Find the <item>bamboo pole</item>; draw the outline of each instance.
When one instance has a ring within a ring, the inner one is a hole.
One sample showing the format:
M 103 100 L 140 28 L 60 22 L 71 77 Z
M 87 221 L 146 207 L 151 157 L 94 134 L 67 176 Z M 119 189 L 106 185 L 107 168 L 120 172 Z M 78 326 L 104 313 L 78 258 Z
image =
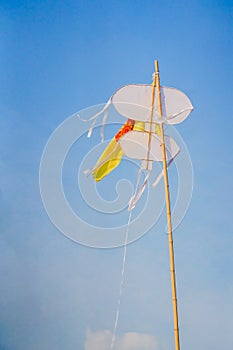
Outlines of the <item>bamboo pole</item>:
M 156 77 L 155 75 L 153 80 L 152 87 L 152 99 L 150 115 L 149 133 L 148 140 L 147 150 L 146 165 L 146 170 L 148 170 L 149 166 L 149 159 L 151 146 L 151 142 L 153 122 L 153 113 L 155 98 L 155 93 L 156 81 Z
M 171 216 L 170 201 L 169 186 L 167 166 L 166 155 L 164 132 L 163 123 L 161 123 L 160 126 L 161 139 L 161 143 L 163 162 L 164 177 L 165 193 L 166 207 L 167 211 L 168 233 L 169 248 L 170 264 L 170 273 L 171 277 L 172 295 L 173 310 L 174 320 L 174 326 L 175 348 L 176 350 L 180 350 L 179 334 L 178 319 L 177 298 L 176 287 L 175 268 L 174 255 L 173 242 L 172 227 Z M 155 64 L 155 79 L 158 96 L 158 109 L 160 117 L 162 117 L 162 106 L 160 86 L 160 81 L 158 61 L 156 59 Z

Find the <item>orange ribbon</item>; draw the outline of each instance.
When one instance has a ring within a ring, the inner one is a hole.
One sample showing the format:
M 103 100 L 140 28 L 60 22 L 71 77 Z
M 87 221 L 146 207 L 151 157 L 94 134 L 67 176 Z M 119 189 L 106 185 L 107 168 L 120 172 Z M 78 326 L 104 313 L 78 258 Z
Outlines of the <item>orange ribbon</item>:
M 117 143 L 121 137 L 125 134 L 132 130 L 133 130 L 135 122 L 134 120 L 130 119 L 127 120 L 127 121 L 117 133 L 115 136 L 115 139 Z

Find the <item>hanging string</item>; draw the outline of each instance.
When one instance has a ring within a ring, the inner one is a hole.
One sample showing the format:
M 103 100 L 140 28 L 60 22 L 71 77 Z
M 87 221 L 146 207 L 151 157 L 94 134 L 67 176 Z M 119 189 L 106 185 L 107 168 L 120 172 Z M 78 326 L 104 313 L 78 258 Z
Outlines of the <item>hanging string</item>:
M 122 294 L 124 277 L 125 269 L 126 258 L 127 248 L 128 238 L 130 222 L 131 222 L 132 211 L 130 211 L 129 214 L 125 237 L 124 248 L 123 258 L 121 276 L 120 285 L 119 296 L 117 305 L 117 309 L 116 314 L 114 328 L 110 349 L 113 349 L 115 344 L 116 337 L 116 333 L 118 325 L 119 316 L 121 303 L 121 298 Z
M 129 213 L 128 222 L 126 228 L 124 247 L 124 249 L 122 267 L 120 285 L 119 295 L 115 320 L 114 327 L 111 344 L 110 348 L 111 350 L 114 348 L 116 337 L 116 333 L 118 325 L 120 310 L 121 305 L 121 301 L 123 286 L 125 270 L 126 257 L 127 251 L 128 237 L 129 233 L 129 229 L 131 221 L 132 211 L 133 209 L 136 205 L 142 194 L 143 193 L 149 178 L 150 174 L 150 172 L 148 172 L 148 173 L 140 189 L 141 190 L 138 190 L 141 178 L 142 172 L 142 168 L 140 168 L 138 174 L 138 176 L 134 194 L 129 203 Z

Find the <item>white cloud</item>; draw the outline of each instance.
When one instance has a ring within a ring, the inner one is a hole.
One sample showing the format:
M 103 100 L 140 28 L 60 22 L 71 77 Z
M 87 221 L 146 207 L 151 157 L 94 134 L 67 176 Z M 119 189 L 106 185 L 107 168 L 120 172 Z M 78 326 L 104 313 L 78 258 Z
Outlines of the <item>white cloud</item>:
M 138 333 L 134 332 L 129 332 L 131 333 L 127 333 L 117 340 L 116 347 L 117 350 L 157 350 L 157 343 L 155 337 L 151 335 L 147 334 Z
M 110 331 L 106 330 L 95 332 L 90 331 L 92 330 L 87 330 L 86 334 L 85 349 L 86 350 L 101 350 L 99 349 L 105 350 L 109 350 L 111 342 L 112 334 Z
M 147 334 L 132 332 L 130 332 L 118 337 L 117 336 L 115 345 L 114 350 L 158 350 L 158 347 L 156 339 L 154 336 Z M 95 332 L 90 331 L 92 330 L 87 330 L 86 337 L 85 346 L 85 350 L 109 350 L 111 342 L 112 337 L 112 333 L 108 330 L 104 330 Z

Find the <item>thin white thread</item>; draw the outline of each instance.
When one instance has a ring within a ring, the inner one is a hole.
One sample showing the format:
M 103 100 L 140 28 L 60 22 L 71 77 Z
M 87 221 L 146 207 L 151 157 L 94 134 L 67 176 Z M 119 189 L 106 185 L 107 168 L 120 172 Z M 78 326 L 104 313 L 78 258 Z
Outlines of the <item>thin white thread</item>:
M 129 228 L 131 220 L 132 211 L 130 211 L 129 214 L 128 222 L 127 226 L 126 231 L 124 246 L 124 250 L 123 259 L 121 276 L 120 287 L 118 302 L 117 306 L 117 310 L 115 320 L 114 329 L 113 333 L 112 338 L 110 349 L 114 349 L 113 348 L 115 344 L 117 327 L 118 325 L 119 316 L 121 303 L 121 299 L 123 287 L 123 283 L 125 270 L 125 266 L 127 249 L 128 236 L 129 232 Z

